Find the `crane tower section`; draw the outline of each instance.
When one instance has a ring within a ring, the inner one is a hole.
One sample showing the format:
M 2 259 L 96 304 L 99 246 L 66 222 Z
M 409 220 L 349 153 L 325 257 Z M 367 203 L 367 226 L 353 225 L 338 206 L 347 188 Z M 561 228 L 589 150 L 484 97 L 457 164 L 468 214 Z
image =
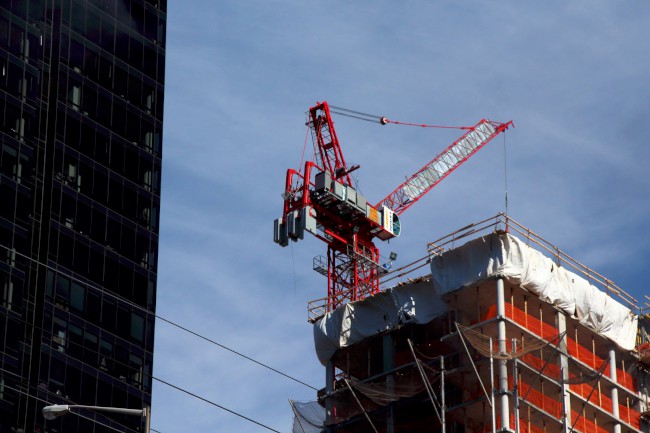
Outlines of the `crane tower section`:
M 483 120 L 472 127 L 460 138 L 376 205 L 370 204 L 367 199 L 353 187 L 350 173 L 360 167 L 347 165 L 337 136 L 327 102 L 322 102 L 309 109 L 308 122 L 314 145 L 315 161 L 307 161 L 302 171 L 288 169 L 283 197 L 284 201 L 282 217 L 274 220 L 274 241 L 282 246 L 287 246 L 289 242 L 303 239 L 305 232 L 310 233 L 328 244 L 327 258 L 319 257 L 314 260 L 314 269 L 326 276 L 328 280 L 327 297 L 314 302 L 319 302 L 317 317 L 345 303 L 362 299 L 379 291 L 379 278 L 386 270 L 380 263 L 379 250 L 374 244 L 374 239 L 386 240 L 399 236 L 401 228 L 399 215 L 497 135 L 507 129 L 513 122 L 500 123 Z M 387 118 L 379 118 L 379 124 L 391 123 Z

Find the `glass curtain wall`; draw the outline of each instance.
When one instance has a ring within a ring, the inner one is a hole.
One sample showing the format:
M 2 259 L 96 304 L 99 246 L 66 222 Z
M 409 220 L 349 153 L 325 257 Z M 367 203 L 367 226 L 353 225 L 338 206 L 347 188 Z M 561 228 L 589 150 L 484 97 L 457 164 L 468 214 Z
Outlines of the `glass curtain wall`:
M 45 404 L 74 404 L 140 408 L 150 404 L 159 221 L 165 55 L 166 0 L 4 0 L 0 6 L 0 432 L 82 431 L 87 432 L 143 431 L 139 417 L 97 415 L 89 412 L 45 422 L 40 412 Z

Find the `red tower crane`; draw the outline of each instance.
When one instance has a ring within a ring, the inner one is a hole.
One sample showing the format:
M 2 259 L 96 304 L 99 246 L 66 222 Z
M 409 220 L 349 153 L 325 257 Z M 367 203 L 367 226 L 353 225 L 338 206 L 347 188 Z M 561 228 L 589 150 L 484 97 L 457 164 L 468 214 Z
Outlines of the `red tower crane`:
M 328 244 L 327 259 L 320 257 L 314 258 L 314 269 L 326 276 L 328 281 L 327 297 L 311 303 L 310 318 L 314 319 L 348 302 L 359 300 L 380 291 L 379 280 L 384 270 L 379 261 L 379 250 L 374 244 L 373 239 L 388 240 L 400 234 L 400 215 L 492 139 L 512 125 L 512 121 L 503 124 L 483 119 L 472 127 L 466 127 L 467 132 L 422 168 L 375 205 L 368 203 L 365 197 L 353 188 L 350 173 L 360 166 L 347 166 L 336 133 L 327 102 L 320 102 L 309 109 L 308 124 L 311 131 L 315 149 L 316 161 L 306 161 L 303 173 L 292 169 L 287 169 L 283 213 L 274 223 L 274 241 L 282 246 L 287 246 L 289 242 L 303 239 L 305 231 L 311 233 Z M 379 118 L 381 124 L 391 123 L 387 118 Z

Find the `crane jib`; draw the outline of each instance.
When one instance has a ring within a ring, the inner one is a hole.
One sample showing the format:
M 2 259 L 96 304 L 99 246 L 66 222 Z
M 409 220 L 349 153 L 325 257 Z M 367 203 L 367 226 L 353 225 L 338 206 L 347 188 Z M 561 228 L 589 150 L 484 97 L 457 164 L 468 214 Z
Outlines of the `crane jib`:
M 455 169 L 463 163 L 494 137 L 507 128 L 509 124 L 496 124 L 486 120 L 482 120 L 461 138 L 447 148 L 419 171 L 409 178 L 392 193 L 379 203 L 378 207 L 382 205 L 389 207 L 399 214 L 420 198 Z
M 460 164 L 472 154 L 490 135 L 494 133 L 494 127 L 485 121 L 459 141 L 453 146 L 449 148 L 433 161 L 409 180 L 403 188 L 404 194 L 411 200 L 415 199 L 426 192 L 428 188 L 433 186 L 447 173 L 456 166 Z

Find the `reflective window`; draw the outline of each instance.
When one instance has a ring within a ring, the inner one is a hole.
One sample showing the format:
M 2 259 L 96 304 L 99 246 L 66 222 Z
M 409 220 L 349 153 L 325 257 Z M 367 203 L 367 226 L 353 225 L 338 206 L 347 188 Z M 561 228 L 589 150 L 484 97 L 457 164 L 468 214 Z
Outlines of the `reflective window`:
M 72 282 L 71 286 L 70 307 L 76 311 L 83 312 L 85 307 L 85 288 L 76 282 Z
M 159 220 L 166 0 L 41 0 L 11 1 L 0 8 L 0 217 L 0 244 L 13 249 L 0 252 L 0 308 L 8 314 L 0 318 L 0 356 L 7 374 L 0 379 L 0 399 L 10 407 L 22 407 L 6 385 L 18 387 L 13 377 L 31 377 L 23 371 L 31 356 L 24 348 L 37 346 L 23 339 L 31 334 L 22 318 L 27 307 L 43 312 L 36 342 L 47 349 L 42 352 L 34 351 L 31 365 L 38 364 L 39 381 L 28 386 L 42 399 L 61 398 L 92 405 L 102 403 L 108 406 L 138 407 L 150 398 L 154 317 L 133 309 L 131 302 L 144 307 L 154 308 L 156 279 L 155 268 Z M 59 431 L 111 431 L 79 417 L 64 418 L 56 425 Z M 46 245 L 38 273 L 27 259 L 32 245 Z M 0 427 L 17 432 L 16 420 L 25 418 L 24 414 L 8 418 L 0 413 Z M 141 419 L 124 421 L 130 431 L 142 430 Z M 48 200 L 40 202 L 41 187 L 52 187 L 43 192 Z M 128 302 L 118 302 L 111 294 L 126 298 Z

